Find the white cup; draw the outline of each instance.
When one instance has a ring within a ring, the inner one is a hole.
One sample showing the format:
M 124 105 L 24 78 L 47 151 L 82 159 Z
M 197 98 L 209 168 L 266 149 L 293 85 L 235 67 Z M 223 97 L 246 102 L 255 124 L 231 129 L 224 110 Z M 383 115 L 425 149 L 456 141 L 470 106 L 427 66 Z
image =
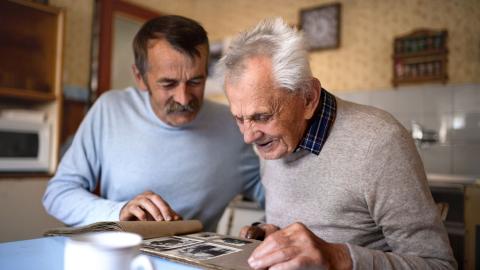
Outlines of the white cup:
M 153 270 L 154 268 L 148 257 L 144 255 L 139 255 L 139 250 L 142 239 L 139 235 L 131 233 L 121 232 L 99 232 L 95 233 L 89 233 L 71 237 L 66 240 L 64 258 L 64 270 L 129 270 L 136 269 Z

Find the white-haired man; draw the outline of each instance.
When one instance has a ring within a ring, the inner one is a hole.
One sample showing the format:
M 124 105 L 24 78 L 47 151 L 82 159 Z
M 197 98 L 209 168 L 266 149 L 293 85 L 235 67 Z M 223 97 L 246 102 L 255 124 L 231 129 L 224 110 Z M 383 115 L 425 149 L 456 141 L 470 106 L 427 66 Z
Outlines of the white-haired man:
M 445 230 L 428 187 L 422 163 L 408 132 L 389 114 L 378 109 L 341 100 L 321 88 L 320 81 L 312 76 L 302 36 L 279 19 L 265 21 L 234 39 L 220 65 L 224 72 L 226 93 L 234 116 L 246 142 L 255 145 L 261 157 L 266 159 L 262 181 L 266 191 L 266 224 L 260 225 L 267 237 L 248 259 L 254 269 L 325 269 L 455 269 L 456 265 Z M 244 236 L 250 230 L 243 230 Z

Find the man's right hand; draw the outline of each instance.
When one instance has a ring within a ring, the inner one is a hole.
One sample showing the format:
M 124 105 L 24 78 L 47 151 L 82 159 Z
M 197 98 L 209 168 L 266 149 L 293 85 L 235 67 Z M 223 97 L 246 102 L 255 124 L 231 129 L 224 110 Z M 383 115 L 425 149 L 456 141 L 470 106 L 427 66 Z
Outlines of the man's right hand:
M 130 201 L 121 209 L 119 217 L 120 221 L 127 221 L 136 220 L 145 221 L 149 220 L 162 221 L 167 221 L 180 220 L 183 218 L 178 214 L 169 206 L 167 202 L 163 200 L 160 196 L 150 191 L 147 191 L 137 196 Z
M 280 228 L 272 224 L 258 224 L 260 225 L 249 226 L 245 226 L 241 229 L 240 233 L 240 237 L 251 239 L 263 240 L 265 238 L 269 235 L 278 230 Z

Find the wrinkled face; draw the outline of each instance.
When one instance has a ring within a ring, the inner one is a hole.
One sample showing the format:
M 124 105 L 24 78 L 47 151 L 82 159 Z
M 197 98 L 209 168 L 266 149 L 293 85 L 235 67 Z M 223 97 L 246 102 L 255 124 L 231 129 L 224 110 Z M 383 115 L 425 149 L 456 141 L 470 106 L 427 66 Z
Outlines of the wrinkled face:
M 151 105 L 157 117 L 164 122 L 172 126 L 180 126 L 191 122 L 197 115 L 202 105 L 205 83 L 207 75 L 207 70 L 206 72 L 208 53 L 206 45 L 199 45 L 197 48 L 201 53 L 200 57 L 193 59 L 188 55 L 178 51 L 171 46 L 166 40 L 158 40 L 151 44 L 148 50 L 148 68 L 144 77 L 140 76 L 137 69 L 134 67 L 135 76 L 140 89 L 144 90 L 148 90 L 151 96 Z
M 303 95 L 290 93 L 285 90 L 276 88 L 274 82 L 271 71 L 271 60 L 265 57 L 253 57 L 244 61 L 245 68 L 238 77 L 227 77 L 225 83 L 226 94 L 230 104 L 230 109 L 240 129 L 244 136 L 244 141 L 250 144 L 254 144 L 262 158 L 267 159 L 278 159 L 294 151 L 302 138 L 307 125 L 307 121 L 311 116 L 311 106 L 308 106 Z

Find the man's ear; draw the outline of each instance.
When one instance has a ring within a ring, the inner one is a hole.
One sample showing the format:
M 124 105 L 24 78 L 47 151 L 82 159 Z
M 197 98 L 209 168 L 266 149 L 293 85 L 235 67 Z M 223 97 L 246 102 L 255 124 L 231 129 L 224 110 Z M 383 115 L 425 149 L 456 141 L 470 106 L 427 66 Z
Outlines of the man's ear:
M 149 89 L 146 87 L 146 83 L 145 83 L 142 75 L 138 69 L 135 64 L 132 64 L 132 70 L 137 86 L 138 89 L 143 91 L 147 91 Z
M 311 119 L 313 116 L 318 105 L 320 101 L 320 97 L 321 87 L 320 81 L 316 78 L 312 78 L 311 82 L 311 86 L 309 90 L 305 93 L 305 111 L 304 115 L 305 119 Z

